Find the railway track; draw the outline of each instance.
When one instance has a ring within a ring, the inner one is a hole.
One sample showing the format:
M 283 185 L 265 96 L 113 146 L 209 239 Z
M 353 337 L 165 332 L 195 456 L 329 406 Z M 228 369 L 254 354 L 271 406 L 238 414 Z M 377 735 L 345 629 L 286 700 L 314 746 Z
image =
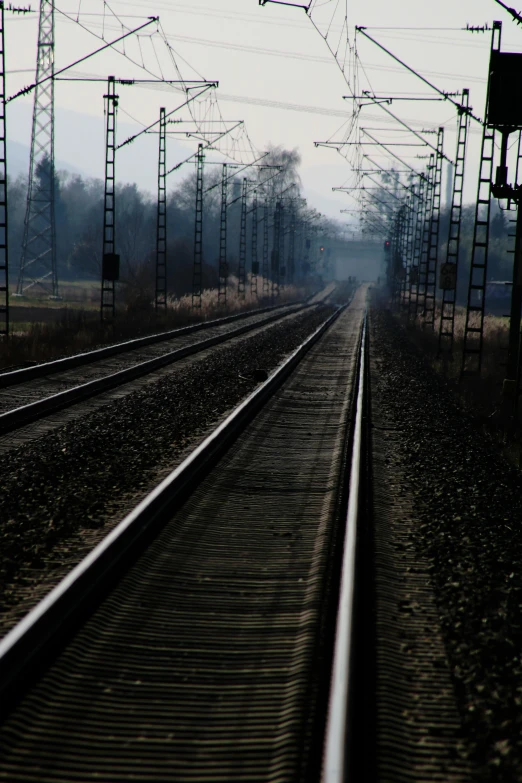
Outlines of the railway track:
M 354 527 L 361 495 L 357 485 L 363 413 L 361 355 L 365 291 L 360 290 L 349 308 L 336 311 L 171 474 L 111 534 L 0 643 L 0 683 L 3 720 L 0 730 L 0 781 L 159 780 L 317 780 L 321 770 L 326 723 L 328 727 L 323 774 L 328 783 L 342 781 L 346 709 L 346 674 L 351 643 L 350 607 L 353 601 Z
M 147 377 L 181 360 L 275 323 L 288 319 L 318 305 L 302 303 L 281 308 L 270 308 L 251 314 L 242 314 L 143 338 L 31 367 L 0 374 L 0 435 L 12 432 L 82 402 L 96 398 L 113 389 L 120 389 L 138 379 Z M 34 435 L 30 430 L 28 437 Z

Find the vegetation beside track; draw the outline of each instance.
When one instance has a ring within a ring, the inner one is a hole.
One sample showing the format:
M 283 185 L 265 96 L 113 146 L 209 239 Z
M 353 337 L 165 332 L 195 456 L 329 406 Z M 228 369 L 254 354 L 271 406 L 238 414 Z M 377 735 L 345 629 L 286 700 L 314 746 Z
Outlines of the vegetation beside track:
M 251 297 L 249 289 L 245 300 L 238 300 L 234 294 L 231 282 L 231 294 L 225 308 L 217 304 L 217 290 L 203 291 L 201 311 L 195 312 L 192 308 L 190 296 L 184 296 L 170 302 L 165 313 L 156 313 L 151 303 L 138 298 L 129 302 L 113 323 L 101 323 L 98 310 L 82 308 L 76 309 L 62 306 L 60 311 L 42 308 L 42 312 L 36 307 L 31 308 L 31 321 L 24 324 L 13 323 L 13 334 L 2 345 L 0 357 L 0 369 L 47 361 L 109 344 L 224 316 L 235 313 L 303 299 L 312 292 L 312 288 L 288 286 L 281 291 L 277 300 L 267 297 Z M 19 329 L 22 324 L 25 328 Z

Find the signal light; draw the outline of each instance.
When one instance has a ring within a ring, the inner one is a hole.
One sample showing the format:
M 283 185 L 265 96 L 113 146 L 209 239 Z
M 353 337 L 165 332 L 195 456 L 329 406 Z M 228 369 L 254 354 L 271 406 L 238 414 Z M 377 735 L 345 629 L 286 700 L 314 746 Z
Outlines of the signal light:
M 387 240 L 384 243 L 384 250 L 386 251 L 390 251 L 391 247 L 391 241 Z

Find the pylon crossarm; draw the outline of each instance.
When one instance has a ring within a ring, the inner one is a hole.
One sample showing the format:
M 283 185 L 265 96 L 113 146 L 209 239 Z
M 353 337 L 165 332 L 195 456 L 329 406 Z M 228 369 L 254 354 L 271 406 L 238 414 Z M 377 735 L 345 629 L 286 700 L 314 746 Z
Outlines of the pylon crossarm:
M 57 76 L 76 66 L 107 49 L 122 41 L 128 37 L 137 33 L 159 19 L 159 17 L 150 17 L 147 22 L 132 30 L 120 36 L 116 39 L 108 43 L 68 65 L 50 75 L 48 75 L 39 80 L 37 73 L 37 79 L 34 84 L 24 87 L 15 94 L 9 97 L 5 102 L 8 103 L 23 95 L 26 95 L 38 87 L 56 79 Z M 53 7 L 53 21 L 52 23 L 53 29 L 52 39 L 54 43 L 54 4 Z M 48 0 L 43 0 L 41 4 L 41 9 L 44 4 Z

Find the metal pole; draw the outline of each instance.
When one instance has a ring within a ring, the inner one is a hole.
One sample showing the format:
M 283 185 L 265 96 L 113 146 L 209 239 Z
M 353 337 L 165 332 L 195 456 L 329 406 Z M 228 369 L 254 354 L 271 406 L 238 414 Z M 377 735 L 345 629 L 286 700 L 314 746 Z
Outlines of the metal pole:
M 203 145 L 201 142 L 198 146 L 198 150 L 196 158 L 196 195 L 195 218 L 195 229 L 194 250 L 193 273 L 192 304 L 193 308 L 201 308 L 202 280 L 202 260 L 203 250 L 202 243 L 203 221 L 203 166 L 204 160 Z
M 156 273 L 155 302 L 156 311 L 161 308 L 166 312 L 167 306 L 167 274 L 166 263 L 167 241 L 166 212 L 166 123 L 165 108 L 161 107 L 160 113 L 159 151 L 158 166 L 158 191 L 157 216 Z
M 271 262 L 271 294 L 272 298 L 279 295 L 279 271 L 281 220 L 281 201 L 276 201 L 274 214 L 273 235 L 272 264 Z
M 29 287 L 37 286 L 48 292 L 53 299 L 59 299 L 56 257 L 54 128 L 54 4 L 49 0 L 40 0 L 36 86 L 34 101 L 28 188 L 19 276 L 17 286 L 17 295 L 22 297 Z
M 115 93 L 115 76 L 108 76 L 107 93 L 104 97 L 107 103 L 106 130 L 105 184 L 104 199 L 104 213 L 103 236 L 101 297 L 100 316 L 102 320 L 106 318 L 113 319 L 115 314 L 115 283 L 119 278 L 119 256 L 115 252 L 115 153 L 116 131 L 116 115 L 118 103 L 118 97 Z
M 252 266 L 250 292 L 252 298 L 258 296 L 258 281 L 259 265 L 257 253 L 258 239 L 258 220 L 257 213 L 258 209 L 257 190 L 255 190 L 253 195 L 252 216 L 252 234 L 251 257 L 251 264 Z
M 246 272 L 246 226 L 247 204 L 247 179 L 244 177 L 242 185 L 241 210 L 240 225 L 239 263 L 238 276 L 238 299 L 245 299 Z
M 517 379 L 520 348 L 520 326 L 522 314 L 522 206 L 519 202 L 517 211 L 516 234 L 516 239 L 513 269 L 513 279 L 512 296 L 510 314 L 510 320 L 508 354 L 506 369 L 506 382 L 509 384 Z
M 269 283 L 269 228 L 268 224 L 269 220 L 269 209 L 268 198 L 265 196 L 264 207 L 263 230 L 263 279 L 262 288 L 263 296 L 268 296 L 270 292 Z
M 7 167 L 6 129 L 5 86 L 5 46 L 4 23 L 4 2 L 0 0 L 0 86 L 1 92 L 0 103 L 0 227 L 0 335 L 9 336 L 9 275 L 8 250 Z
M 227 297 L 227 280 L 228 276 L 227 253 L 227 164 L 223 164 L 221 188 L 221 205 L 220 228 L 219 263 L 219 267 L 218 272 L 219 276 L 218 287 L 218 304 L 226 305 Z

